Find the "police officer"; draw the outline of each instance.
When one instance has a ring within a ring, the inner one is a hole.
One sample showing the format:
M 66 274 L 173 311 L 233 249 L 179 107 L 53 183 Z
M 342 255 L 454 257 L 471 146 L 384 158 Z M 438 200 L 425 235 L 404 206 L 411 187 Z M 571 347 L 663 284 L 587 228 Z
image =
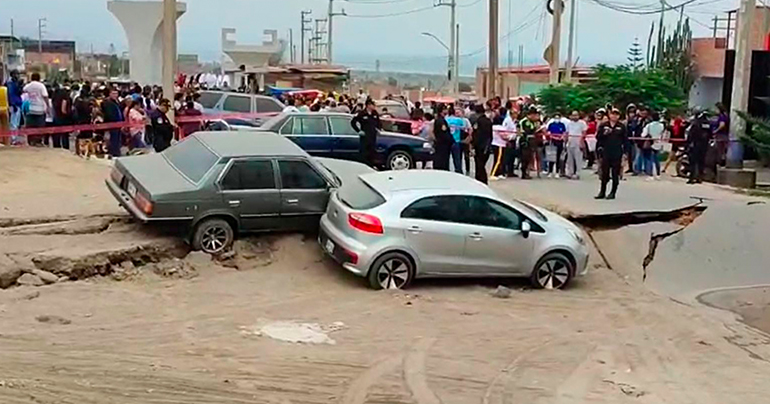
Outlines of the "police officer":
M 472 134 L 472 144 L 474 152 L 475 170 L 475 179 L 487 185 L 488 179 L 486 169 L 486 165 L 489 158 L 492 144 L 493 127 L 491 119 L 485 113 L 484 107 L 478 104 L 475 108 L 476 116 Z
M 519 138 L 519 147 L 521 154 L 520 158 L 521 162 L 521 179 L 530 179 L 529 170 L 534 151 L 534 146 L 536 143 L 535 135 L 543 129 L 540 120 L 540 114 L 536 107 L 532 106 L 527 110 L 527 114 L 526 118 L 522 119 L 519 126 L 521 131 L 521 135 Z
M 378 131 L 382 129 L 380 118 L 374 103 L 371 99 L 367 99 L 365 103 L 365 109 L 359 112 L 351 121 L 352 128 L 358 133 L 364 132 L 360 137 L 359 146 L 360 160 L 371 167 L 375 167 L 377 135 Z
M 445 118 L 447 114 L 447 111 L 444 105 L 438 104 L 436 109 L 437 113 L 434 123 L 434 154 L 433 169 L 449 171 L 449 163 L 451 151 L 454 140 L 447 122 Z
M 704 110 L 703 112 L 696 112 L 696 116 L 689 128 L 687 137 L 688 155 L 690 163 L 690 177 L 687 183 L 690 184 L 701 183 L 705 164 L 711 130 L 710 124 L 707 114 Z
M 169 147 L 173 138 L 174 127 L 167 115 L 167 113 L 171 107 L 171 101 L 165 98 L 160 100 L 159 104 L 157 109 L 152 111 L 150 117 L 154 135 L 153 138 L 153 146 L 155 151 L 159 153 Z
M 601 156 L 601 186 L 599 194 L 594 199 L 615 199 L 619 183 L 619 178 L 622 167 L 623 148 L 627 141 L 628 135 L 627 127 L 620 120 L 620 111 L 616 108 L 612 108 L 609 117 L 609 121 L 600 125 L 597 130 L 597 154 Z M 612 188 L 610 194 L 606 196 L 606 189 L 611 175 L 612 181 Z

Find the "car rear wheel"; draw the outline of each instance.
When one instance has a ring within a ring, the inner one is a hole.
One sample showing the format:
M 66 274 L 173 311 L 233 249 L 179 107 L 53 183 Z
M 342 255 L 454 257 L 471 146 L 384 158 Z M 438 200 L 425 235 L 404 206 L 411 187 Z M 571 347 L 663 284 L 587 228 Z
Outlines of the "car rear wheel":
M 196 228 L 193 236 L 192 245 L 195 250 L 199 250 L 211 254 L 220 254 L 232 245 L 234 238 L 234 232 L 231 225 L 225 220 L 213 218 L 211 219 L 206 219 L 199 224 Z
M 534 287 L 538 289 L 560 289 L 565 287 L 571 280 L 574 273 L 574 267 L 569 259 L 563 253 L 553 252 L 546 255 L 540 259 L 531 276 L 531 281 Z
M 394 171 L 400 170 L 404 170 L 409 169 L 414 167 L 414 160 L 412 156 L 408 151 L 400 150 L 395 150 L 388 155 L 387 162 L 387 168 Z
M 409 258 L 402 253 L 396 252 L 391 252 L 383 255 L 376 260 L 369 271 L 368 280 L 371 288 L 379 290 L 384 289 L 402 289 L 407 287 L 411 282 L 414 275 L 414 266 Z

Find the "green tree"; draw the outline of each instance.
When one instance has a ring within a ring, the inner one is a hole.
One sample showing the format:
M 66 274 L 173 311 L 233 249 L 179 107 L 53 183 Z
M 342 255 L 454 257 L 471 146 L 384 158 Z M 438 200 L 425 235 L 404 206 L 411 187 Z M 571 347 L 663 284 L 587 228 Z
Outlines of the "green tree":
M 635 39 L 628 51 L 628 55 L 627 59 L 629 63 L 628 62 L 628 66 L 634 71 L 640 70 L 644 67 L 643 60 L 643 52 L 640 44 L 638 38 Z
M 741 140 L 746 144 L 755 148 L 762 158 L 766 161 L 770 161 L 770 120 L 765 118 L 753 117 L 741 111 L 737 111 L 739 116 L 747 122 L 747 130 L 741 135 Z
M 671 80 L 667 72 L 657 69 L 647 69 L 634 71 L 628 66 L 611 67 L 600 65 L 595 68 L 596 79 L 584 84 L 565 84 L 545 87 L 538 94 L 538 100 L 549 113 L 556 112 L 567 113 L 571 110 L 593 111 L 607 104 L 611 104 L 620 108 L 625 108 L 630 103 L 646 105 L 656 110 L 682 111 L 685 107 L 687 98 L 682 89 Z

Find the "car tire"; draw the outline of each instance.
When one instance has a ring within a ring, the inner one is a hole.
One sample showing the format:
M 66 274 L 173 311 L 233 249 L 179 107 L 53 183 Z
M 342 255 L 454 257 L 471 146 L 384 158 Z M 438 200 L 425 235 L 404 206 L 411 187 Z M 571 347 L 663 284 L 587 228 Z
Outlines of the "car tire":
M 234 240 L 234 232 L 232 227 L 226 220 L 215 218 L 205 219 L 196 226 L 192 239 L 192 246 L 194 250 L 199 250 L 209 254 L 219 254 L 227 250 L 232 244 Z
M 386 169 L 394 171 L 410 169 L 415 167 L 415 162 L 413 156 L 408 151 L 404 150 L 393 150 L 388 156 L 386 162 Z
M 369 286 L 375 290 L 390 289 L 403 289 L 409 286 L 414 277 L 415 270 L 414 265 L 409 257 L 402 253 L 398 252 L 392 252 L 381 255 L 372 265 L 368 275 Z
M 532 285 L 537 289 L 561 289 L 568 285 L 572 279 L 575 269 L 570 259 L 562 253 L 558 252 L 552 252 L 544 256 L 539 260 L 530 277 Z

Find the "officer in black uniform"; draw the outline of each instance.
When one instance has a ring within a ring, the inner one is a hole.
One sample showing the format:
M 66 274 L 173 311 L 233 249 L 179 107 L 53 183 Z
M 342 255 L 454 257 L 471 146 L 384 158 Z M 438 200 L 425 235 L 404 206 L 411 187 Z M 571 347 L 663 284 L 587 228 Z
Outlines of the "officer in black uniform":
M 365 109 L 359 112 L 351 121 L 352 128 L 358 133 L 364 132 L 360 137 L 359 144 L 360 160 L 371 167 L 375 167 L 377 135 L 378 131 L 382 129 L 381 122 L 373 100 L 367 99 L 365 105 Z
M 601 157 L 601 186 L 599 194 L 594 199 L 615 199 L 619 183 L 619 178 L 622 164 L 623 148 L 627 141 L 628 135 L 627 127 L 620 120 L 620 112 L 617 108 L 613 108 L 610 113 L 609 117 L 609 121 L 600 125 L 597 130 L 597 152 Z M 611 175 L 612 181 L 612 188 L 610 194 L 606 196 L 606 189 Z
M 476 116 L 475 123 L 473 124 L 472 143 L 474 152 L 475 170 L 475 179 L 485 184 L 488 184 L 488 176 L 486 170 L 486 165 L 490 155 L 493 132 L 493 128 L 492 121 L 486 115 L 483 105 L 477 105 L 475 110 Z
M 690 184 L 701 183 L 705 165 L 709 139 L 711 135 L 711 128 L 706 111 L 702 112 L 696 112 L 696 117 L 691 124 L 688 133 L 687 137 L 688 155 L 690 163 L 690 177 L 687 183 Z
M 436 118 L 434 121 L 434 154 L 433 169 L 449 171 L 449 163 L 451 151 L 451 148 L 454 142 L 454 138 L 451 134 L 449 126 L 445 119 L 447 112 L 443 104 L 439 104 L 436 109 L 437 113 Z
M 160 101 L 157 110 L 151 112 L 150 116 L 153 129 L 153 146 L 155 151 L 159 153 L 169 147 L 170 147 L 174 134 L 174 126 L 168 118 L 167 113 L 171 107 L 171 101 L 165 98 Z

